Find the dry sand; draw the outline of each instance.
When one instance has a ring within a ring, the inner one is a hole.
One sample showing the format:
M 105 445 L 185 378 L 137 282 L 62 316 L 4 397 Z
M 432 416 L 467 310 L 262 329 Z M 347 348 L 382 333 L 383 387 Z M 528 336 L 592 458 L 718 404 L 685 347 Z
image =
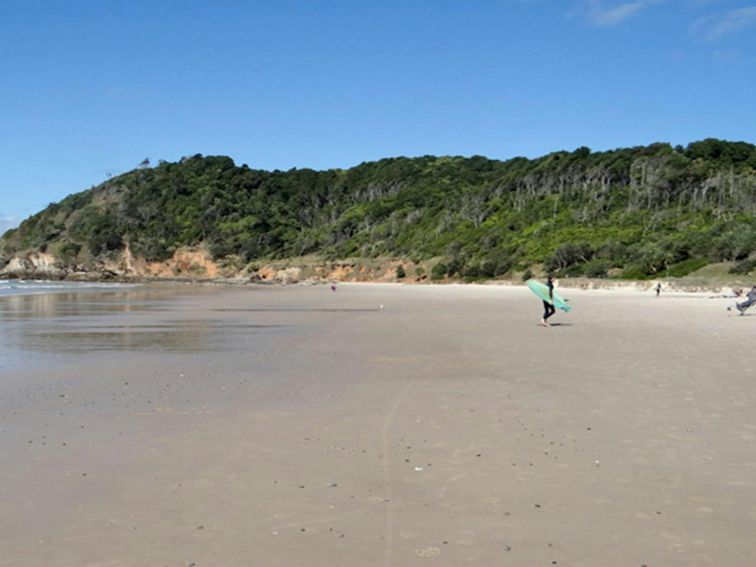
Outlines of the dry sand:
M 564 290 L 575 306 L 572 314 L 556 314 L 554 328 L 539 327 L 540 303 L 523 287 L 343 285 L 333 294 L 326 286 L 230 289 L 144 288 L 97 294 L 61 294 L 0 299 L 0 566 L 392 566 L 437 565 L 522 566 L 744 566 L 756 563 L 756 353 L 756 316 L 738 317 L 724 311 L 727 301 L 696 295 Z

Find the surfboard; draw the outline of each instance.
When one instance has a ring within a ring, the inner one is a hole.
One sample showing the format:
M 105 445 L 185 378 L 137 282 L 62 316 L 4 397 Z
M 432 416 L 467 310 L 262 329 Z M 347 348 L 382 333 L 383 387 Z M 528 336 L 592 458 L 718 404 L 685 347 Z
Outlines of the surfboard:
M 549 296 L 549 290 L 548 286 L 538 281 L 530 279 L 525 283 L 533 293 L 541 299 L 550 303 L 552 302 Z M 555 290 L 553 293 L 553 305 L 558 308 L 566 312 L 570 311 L 571 307 L 564 298 L 562 298 Z

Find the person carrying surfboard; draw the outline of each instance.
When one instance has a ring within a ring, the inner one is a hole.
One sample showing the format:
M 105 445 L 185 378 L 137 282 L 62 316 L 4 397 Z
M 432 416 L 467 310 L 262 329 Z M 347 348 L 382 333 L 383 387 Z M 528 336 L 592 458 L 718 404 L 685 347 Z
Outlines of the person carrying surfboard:
M 553 304 L 554 298 L 553 299 L 554 279 L 550 274 L 547 278 L 546 285 L 548 288 L 549 297 L 550 301 L 542 300 L 544 308 L 544 315 L 541 321 L 542 325 L 547 327 L 549 326 L 548 319 L 555 314 L 556 310 Z
M 543 302 L 544 308 L 544 315 L 541 321 L 541 325 L 548 326 L 547 319 L 551 317 L 554 313 L 556 308 L 562 309 L 566 314 L 572 310 L 566 298 L 561 297 L 558 293 L 554 291 L 554 281 L 553 276 L 549 276 L 546 284 L 536 280 L 531 279 L 526 282 L 526 286 Z

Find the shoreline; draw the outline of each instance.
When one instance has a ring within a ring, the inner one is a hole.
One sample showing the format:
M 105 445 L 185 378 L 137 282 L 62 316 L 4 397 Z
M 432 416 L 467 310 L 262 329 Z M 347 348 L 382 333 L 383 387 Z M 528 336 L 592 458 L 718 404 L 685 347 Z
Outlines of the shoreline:
M 242 277 L 154 277 L 117 275 L 102 277 L 102 274 L 92 274 L 85 277 L 50 277 L 50 274 L 36 273 L 27 274 L 0 274 L 0 281 L 8 281 L 107 284 L 163 284 L 240 287 L 253 286 L 298 286 L 340 284 L 384 284 L 404 286 L 492 286 L 521 287 L 525 285 L 525 281 L 510 279 L 497 279 L 474 281 L 441 280 L 437 281 L 428 280 L 416 281 L 407 280 L 308 278 L 300 279 L 275 278 L 265 279 Z M 644 280 L 627 280 L 607 278 L 556 278 L 559 287 L 566 289 L 625 290 L 650 291 L 658 282 L 664 286 L 663 291 L 672 291 L 692 293 L 701 292 L 717 292 L 739 288 L 749 288 L 756 283 L 756 275 L 752 280 L 742 279 L 692 278 L 687 280 L 683 278 L 663 278 Z

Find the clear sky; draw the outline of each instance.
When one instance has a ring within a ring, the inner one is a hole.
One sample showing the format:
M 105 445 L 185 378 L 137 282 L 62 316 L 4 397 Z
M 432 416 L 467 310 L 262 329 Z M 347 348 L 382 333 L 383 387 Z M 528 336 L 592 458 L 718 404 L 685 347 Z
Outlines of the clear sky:
M 665 141 L 684 144 L 707 136 L 756 142 L 756 0 L 337 0 L 201 1 L 84 0 L 64 1 L 2 0 L 0 12 L 0 231 L 51 203 L 137 165 L 143 158 L 175 160 L 194 153 L 231 155 L 237 163 L 268 169 L 347 167 L 386 156 L 439 154 L 531 157 L 585 145 L 597 150 Z

